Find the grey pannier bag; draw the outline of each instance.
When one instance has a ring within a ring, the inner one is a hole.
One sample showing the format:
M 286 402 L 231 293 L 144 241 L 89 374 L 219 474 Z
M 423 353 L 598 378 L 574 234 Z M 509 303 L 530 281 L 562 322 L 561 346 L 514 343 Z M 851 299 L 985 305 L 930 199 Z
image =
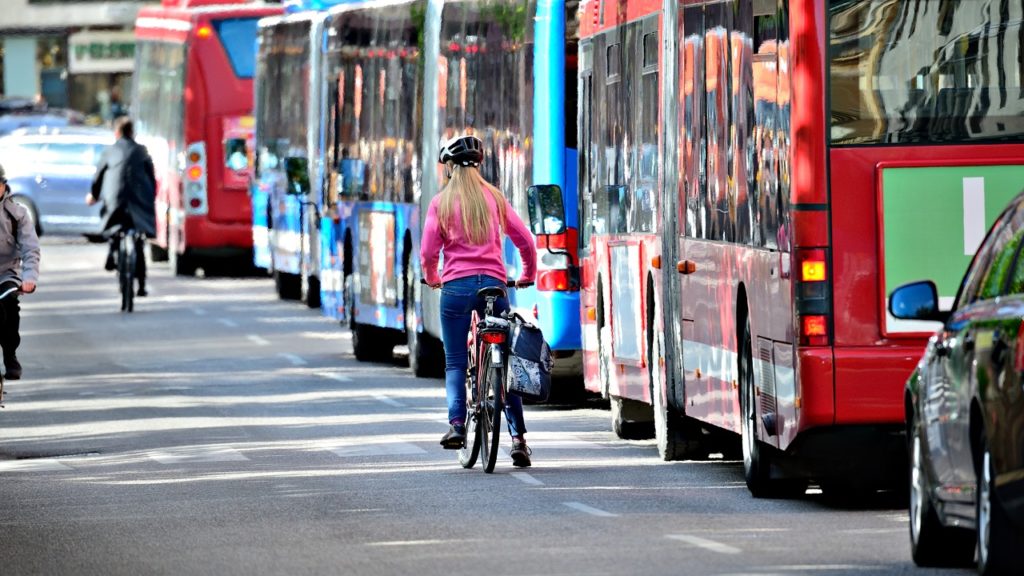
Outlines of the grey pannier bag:
M 541 330 L 518 314 L 514 314 L 511 322 L 509 350 L 508 391 L 530 401 L 542 402 L 548 399 L 551 386 L 551 374 L 553 363 L 549 346 L 545 341 Z

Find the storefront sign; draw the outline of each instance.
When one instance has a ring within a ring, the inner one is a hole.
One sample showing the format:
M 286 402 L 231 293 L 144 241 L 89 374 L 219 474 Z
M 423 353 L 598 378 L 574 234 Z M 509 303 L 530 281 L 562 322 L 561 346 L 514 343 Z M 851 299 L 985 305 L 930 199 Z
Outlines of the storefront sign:
M 70 35 L 68 39 L 69 55 L 69 71 L 73 74 L 129 72 L 133 71 L 135 43 L 134 37 L 131 31 L 117 31 L 113 32 L 82 32 Z

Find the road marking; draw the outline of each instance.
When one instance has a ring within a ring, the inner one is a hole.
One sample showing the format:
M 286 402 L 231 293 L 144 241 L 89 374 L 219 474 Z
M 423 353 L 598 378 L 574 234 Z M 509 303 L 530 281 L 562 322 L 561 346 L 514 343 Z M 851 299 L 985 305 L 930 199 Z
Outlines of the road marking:
M 227 327 L 232 328 L 236 328 L 240 325 L 238 323 L 232 320 L 224 318 L 218 318 L 217 322 Z
M 362 445 L 341 446 L 327 449 L 335 454 L 342 457 L 390 456 L 395 455 L 405 455 L 426 453 L 426 450 L 412 443 L 400 442 L 393 442 L 389 443 L 371 443 Z
M 737 554 L 742 553 L 740 549 L 732 546 L 711 540 L 691 535 L 681 534 L 669 534 L 665 538 L 681 541 L 703 549 L 723 554 Z
M 162 464 L 174 464 L 188 462 L 214 462 L 245 461 L 249 459 L 234 448 L 199 446 L 186 446 L 148 452 L 148 456 Z
M 438 544 L 449 545 L 456 542 L 469 542 L 473 540 L 407 540 L 403 541 L 391 541 L 369 542 L 364 545 L 367 546 L 382 547 L 397 546 L 415 546 L 438 545 Z
M 985 191 L 984 187 L 985 179 L 980 177 L 963 178 L 963 214 L 964 236 L 964 254 L 970 256 L 974 255 L 984 239 L 987 227 L 985 221 Z
M 301 357 L 294 354 L 286 353 L 282 353 L 278 355 L 288 360 L 293 366 L 302 366 L 308 363 Z
M 207 311 L 205 309 L 196 307 L 197 308 L 191 308 L 191 310 L 195 316 L 203 316 L 207 315 Z
M 526 484 L 533 485 L 544 485 L 544 483 L 527 473 L 523 472 L 511 472 L 510 475 L 517 479 Z
M 337 373 L 321 372 L 317 374 L 318 376 L 340 382 L 350 382 L 351 378 L 346 375 Z
M 390 406 L 401 408 L 407 407 L 406 405 L 398 401 L 386 396 L 382 395 L 375 395 L 374 398 L 379 401 L 384 403 Z
M 563 505 L 594 516 L 603 517 L 616 517 L 619 515 L 588 506 L 579 502 L 563 502 Z
M 257 335 L 250 335 L 252 334 L 246 336 L 247 339 L 255 344 L 262 346 L 266 346 L 270 345 L 270 342 L 263 338 Z
M 74 469 L 52 458 L 45 458 L 42 459 L 0 460 L 0 472 L 24 472 L 47 471 L 66 471 Z

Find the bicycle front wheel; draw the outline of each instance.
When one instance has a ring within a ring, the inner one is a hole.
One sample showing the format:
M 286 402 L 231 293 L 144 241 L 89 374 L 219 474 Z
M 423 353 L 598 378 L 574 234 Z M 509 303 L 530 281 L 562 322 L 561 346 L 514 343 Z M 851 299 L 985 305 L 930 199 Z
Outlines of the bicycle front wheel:
M 480 410 L 479 394 L 477 392 L 474 362 L 471 357 L 468 373 L 465 381 L 467 402 L 466 423 L 466 443 L 458 452 L 459 463 L 466 469 L 472 468 L 476 463 L 480 450 L 479 422 L 481 417 Z
M 483 464 L 485 473 L 492 473 L 496 463 L 500 438 L 501 416 L 504 408 L 503 381 L 503 366 L 492 363 L 492 349 L 494 345 L 488 345 L 483 352 L 484 359 L 481 363 L 482 382 L 480 389 L 485 396 L 485 402 L 483 402 L 484 412 L 482 419 L 486 424 L 486 434 L 481 433 L 481 451 L 483 455 Z

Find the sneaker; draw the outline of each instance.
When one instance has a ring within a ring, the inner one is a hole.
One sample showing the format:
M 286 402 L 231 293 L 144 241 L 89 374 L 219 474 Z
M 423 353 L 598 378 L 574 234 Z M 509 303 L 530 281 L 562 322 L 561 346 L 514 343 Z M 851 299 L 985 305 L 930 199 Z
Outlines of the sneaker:
M 451 425 L 449 430 L 441 439 L 440 444 L 446 449 L 460 449 L 465 446 L 466 436 L 466 429 L 464 425 Z
M 514 467 L 530 467 L 532 464 L 530 457 L 532 451 L 524 441 L 515 441 L 513 444 L 513 448 L 510 454 Z
M 113 252 L 108 252 L 104 267 L 108 271 L 112 271 L 116 269 L 116 264 L 114 254 Z
M 20 380 L 22 373 L 22 368 L 18 359 L 14 356 L 6 358 L 4 362 L 6 370 L 4 377 L 10 380 Z

